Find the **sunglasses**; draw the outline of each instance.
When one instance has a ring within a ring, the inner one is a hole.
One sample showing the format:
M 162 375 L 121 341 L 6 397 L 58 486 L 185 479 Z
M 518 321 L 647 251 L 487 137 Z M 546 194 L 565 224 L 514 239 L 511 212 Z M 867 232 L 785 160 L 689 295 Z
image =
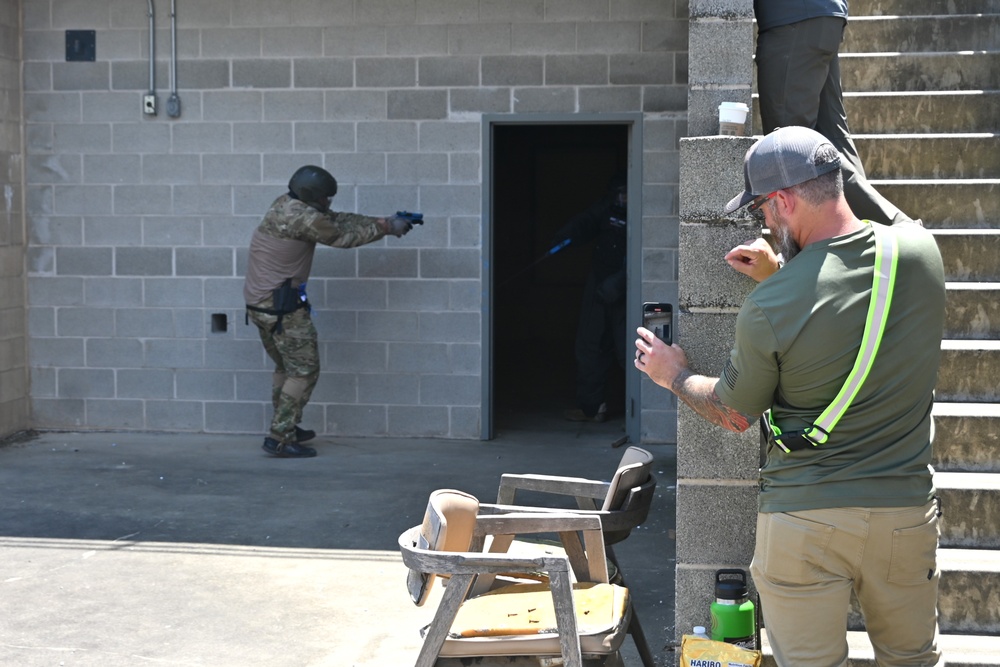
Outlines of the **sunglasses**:
M 764 222 L 765 218 L 763 211 L 760 210 L 764 203 L 776 196 L 777 192 L 772 192 L 772 193 L 755 198 L 749 205 L 747 209 L 751 217 L 758 222 Z

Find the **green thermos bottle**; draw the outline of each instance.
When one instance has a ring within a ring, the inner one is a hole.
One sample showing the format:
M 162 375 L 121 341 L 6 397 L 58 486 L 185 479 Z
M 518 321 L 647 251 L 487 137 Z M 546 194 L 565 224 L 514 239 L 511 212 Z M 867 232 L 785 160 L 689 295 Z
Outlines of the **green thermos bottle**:
M 749 599 L 746 573 L 740 569 L 723 569 L 716 572 L 715 587 L 715 601 L 711 605 L 711 639 L 728 643 L 752 650 L 756 650 L 756 621 L 754 604 Z

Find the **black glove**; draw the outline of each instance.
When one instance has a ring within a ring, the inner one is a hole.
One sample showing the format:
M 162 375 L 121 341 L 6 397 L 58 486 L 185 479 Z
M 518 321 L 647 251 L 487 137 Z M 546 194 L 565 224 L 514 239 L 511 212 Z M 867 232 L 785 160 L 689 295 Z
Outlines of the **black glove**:
M 386 219 L 389 227 L 388 233 L 398 238 L 403 236 L 411 230 L 413 225 L 411 221 L 404 217 L 396 215 Z

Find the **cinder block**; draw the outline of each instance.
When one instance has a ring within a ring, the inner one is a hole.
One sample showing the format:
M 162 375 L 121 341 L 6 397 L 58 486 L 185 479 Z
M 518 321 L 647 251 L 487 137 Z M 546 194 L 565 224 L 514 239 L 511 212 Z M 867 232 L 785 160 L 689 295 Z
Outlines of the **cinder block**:
M 354 60 L 356 76 L 355 85 L 362 88 L 392 88 L 411 87 L 416 84 L 416 59 L 399 57 L 371 58 L 360 57 Z
M 686 85 L 647 86 L 643 87 L 643 103 L 642 110 L 647 113 L 676 112 L 686 112 L 688 101 L 688 89 Z
M 60 123 L 52 126 L 52 152 L 65 154 L 72 153 L 106 153 L 111 151 L 111 124 L 96 124 L 76 125 Z
M 115 123 L 112 127 L 112 144 L 114 152 L 123 153 L 147 153 L 166 154 L 170 152 L 170 128 L 166 125 L 156 125 L 149 123 Z
M 754 19 L 752 0 L 689 0 L 689 12 L 692 19 L 704 18 L 709 19 Z
M 480 25 L 449 25 L 448 36 L 448 53 L 455 55 L 504 54 L 511 53 L 512 46 L 511 26 L 502 24 L 498 25 Z
M 607 55 L 572 54 L 574 55 L 551 55 L 545 57 L 545 85 L 608 85 L 609 61 Z
M 445 437 L 449 431 L 449 408 L 442 406 L 438 407 L 426 406 L 415 407 L 405 406 L 388 406 L 388 428 L 391 433 L 398 434 L 402 437 Z
M 478 120 L 474 122 L 424 122 L 419 124 L 419 149 L 424 152 L 477 152 L 481 144 L 481 125 Z M 399 151 L 406 149 L 395 149 Z
M 425 57 L 417 59 L 418 73 L 418 82 L 420 86 L 437 87 L 450 87 L 475 86 L 479 85 L 480 67 L 480 59 L 473 56 L 450 56 L 448 57 Z
M 206 277 L 204 281 L 204 290 L 205 296 L 204 307 L 216 309 L 233 307 L 234 304 L 243 304 L 243 293 L 244 281 L 243 277 L 235 278 L 222 278 Z
M 465 184 L 481 183 L 480 156 L 476 153 L 454 153 L 449 156 L 449 165 L 448 180 L 455 184 Z M 479 241 L 478 227 L 477 225 L 474 243 L 470 243 L 457 239 L 453 235 L 452 242 L 456 245 L 478 245 Z M 470 229 L 471 225 L 459 225 L 459 231 L 464 232 Z M 453 231 L 455 228 L 453 223 Z
M 71 62 L 59 63 L 52 63 L 53 89 L 58 91 L 63 90 L 79 91 L 106 90 L 109 78 L 109 62 Z
M 204 344 L 199 341 L 166 339 L 162 338 L 152 338 L 143 341 L 146 361 L 145 365 L 149 368 L 202 368 L 204 364 Z
M 60 367 L 57 373 L 57 380 L 58 394 L 60 398 L 109 398 L 114 397 L 114 371 L 105 369 L 85 369 Z
M 28 326 L 27 330 L 28 336 L 32 338 L 51 337 L 55 337 L 55 308 L 44 307 L 31 307 L 27 313 L 27 318 Z
M 732 248 L 759 237 L 759 229 L 718 224 L 685 224 L 680 227 L 679 251 L 682 282 L 680 292 L 682 310 L 705 309 L 739 308 L 748 293 L 756 286 L 756 282 L 733 269 L 722 259 Z
M 142 159 L 142 182 L 148 184 L 165 183 L 169 184 L 184 183 L 201 183 L 201 161 L 199 155 L 181 155 L 145 155 Z
M 202 93 L 203 121 L 223 121 L 227 122 L 248 121 L 260 121 L 263 117 L 263 107 L 264 103 L 263 92 L 259 91 L 206 91 Z M 177 128 L 183 127 L 184 124 L 178 124 Z
M 644 37 L 648 29 L 646 24 L 635 21 L 603 21 L 581 23 L 577 25 L 578 45 L 578 51 L 582 53 L 630 53 L 642 50 L 649 51 L 658 49 L 649 48 Z M 684 41 L 672 43 L 671 48 L 662 50 L 679 50 L 682 45 L 686 45 L 686 28 L 684 34 Z
M 387 100 L 387 117 L 391 120 L 401 120 L 414 119 L 418 120 L 447 118 L 448 112 L 448 92 L 444 90 L 389 90 Z
M 135 120 L 139 111 L 140 100 L 138 100 L 134 91 L 122 92 L 99 92 L 95 91 L 82 96 L 81 107 L 82 119 L 84 123 L 100 123 L 131 122 Z M 94 125 L 87 125 L 88 129 Z
M 357 404 L 357 395 L 358 375 L 353 373 L 348 374 L 327 372 L 323 371 L 312 396 L 312 403 Z
M 385 119 L 387 114 L 387 91 L 375 90 L 329 90 L 325 93 L 326 118 L 332 120 L 374 120 Z
M 455 405 L 478 406 L 480 402 L 481 382 L 479 375 L 461 375 L 457 374 L 441 375 L 425 374 L 420 376 L 420 405 L 433 405 L 450 406 Z
M 345 25 L 324 27 L 321 31 L 321 47 L 318 55 L 351 57 L 366 56 L 376 56 L 386 54 L 386 27 L 382 25 Z M 325 18 L 323 24 L 328 25 Z
M 657 410 L 643 409 L 641 415 L 641 426 L 640 441 L 644 443 L 676 443 L 678 439 L 676 410 Z
M 179 307 L 202 306 L 204 299 L 202 281 L 198 278 L 169 278 L 163 279 L 152 278 L 144 280 L 144 303 L 145 307 Z
M 54 212 L 61 215 L 103 215 L 112 213 L 112 187 L 103 185 L 57 185 L 53 187 Z
M 230 153 L 233 149 L 233 134 L 245 125 L 238 123 L 233 124 L 213 122 L 207 123 L 195 122 L 173 125 L 172 142 L 172 152 L 177 153 Z M 268 134 L 272 126 L 268 124 L 254 123 L 254 127 L 263 134 Z M 260 117 L 260 105 L 259 98 L 256 107 L 256 118 Z
M 191 90 L 213 90 L 226 89 L 230 87 L 230 60 L 199 60 L 188 58 L 179 60 L 177 66 L 177 80 L 184 82 L 184 86 Z M 163 76 L 157 75 L 157 81 L 164 81 L 168 80 L 165 73 Z M 145 90 L 144 84 L 140 84 L 140 89 Z
M 174 319 L 174 336 L 180 338 L 203 339 L 210 328 L 210 314 L 201 309 L 175 309 L 173 313 Z M 230 322 L 235 323 L 242 318 L 245 312 L 243 308 L 222 313 L 228 316 Z M 226 336 L 226 333 L 211 332 L 213 336 Z
M 481 340 L 480 313 L 454 312 L 445 312 L 441 313 L 420 313 L 420 328 L 418 340 L 425 342 L 452 342 L 475 343 Z
M 112 248 L 89 248 L 61 247 L 56 249 L 56 268 L 58 275 L 64 276 L 111 275 L 113 265 Z M 29 284 L 44 284 L 33 281 Z M 82 288 L 79 293 L 82 298 Z
M 121 338 L 174 338 L 173 314 L 171 310 L 160 308 L 123 308 L 116 311 L 115 316 L 115 328 L 114 335 Z
M 234 263 L 233 250 L 229 248 L 177 248 L 175 252 L 176 256 L 176 275 L 181 276 L 230 276 L 234 275 Z
M 543 56 L 487 56 L 482 58 L 482 84 L 487 87 L 494 86 L 526 86 L 543 85 L 545 61 Z
M 262 153 L 290 151 L 293 147 L 292 132 L 293 124 L 289 122 L 273 123 L 241 123 L 232 123 L 232 135 L 231 150 L 237 153 Z M 227 145 L 226 150 L 213 152 L 228 152 L 231 148 Z
M 230 369 L 234 370 L 268 368 L 271 364 L 270 360 L 265 363 L 265 354 L 259 341 L 254 340 L 210 339 L 204 342 L 205 354 L 205 367 L 211 369 Z
M 511 52 L 517 54 L 536 54 L 573 53 L 577 51 L 577 26 L 573 23 L 544 21 L 535 23 L 515 24 L 511 27 Z
M 400 210 L 418 210 L 418 186 L 400 185 L 367 185 L 358 187 L 356 197 L 358 210 L 380 215 Z M 399 240 L 391 237 L 385 242 L 393 245 L 400 244 L 408 244 L 413 242 L 405 238 Z
M 112 336 L 114 332 L 114 323 L 113 310 L 109 308 L 95 308 L 89 307 L 79 308 L 65 307 L 57 310 L 57 335 L 68 337 Z
M 418 127 L 416 123 L 411 121 L 392 121 L 388 122 L 358 122 L 357 127 L 357 151 L 409 152 L 417 150 Z
M 697 373 L 714 377 L 719 377 L 733 347 L 736 313 L 731 311 L 719 313 L 703 312 L 690 313 L 683 309 L 674 315 L 677 328 L 676 342 L 684 348 L 691 366 Z M 686 284 L 682 281 L 679 287 L 683 293 Z
M 294 60 L 294 88 L 351 88 L 354 84 L 354 64 L 351 59 L 343 58 L 302 58 Z
M 158 215 L 169 214 L 173 212 L 173 204 L 171 198 L 171 185 L 134 185 L 128 184 L 115 186 L 113 190 L 114 214 L 119 215 L 136 215 L 153 214 Z
M 486 88 L 481 87 L 473 89 L 461 89 L 449 91 L 450 101 L 450 109 L 452 113 L 472 112 L 477 113 L 509 113 L 511 109 L 511 90 L 507 88 Z
M 247 251 L 243 246 L 248 245 L 253 232 L 260 221 L 260 216 L 246 216 L 238 217 L 230 217 L 206 218 L 203 223 L 203 237 L 205 246 L 222 246 L 235 250 L 234 254 Z
M 148 91 L 148 60 L 142 60 L 138 59 L 111 62 L 111 90 L 116 91 Z M 168 75 L 168 62 L 162 61 L 154 65 L 155 77 L 156 81 L 164 81 Z M 141 98 L 134 98 L 133 109 L 141 110 Z
M 86 424 L 86 415 L 84 401 L 80 399 L 52 399 L 32 397 L 31 407 L 33 422 L 37 424 L 44 424 L 51 428 L 78 428 Z
M 28 155 L 25 166 L 25 175 L 29 182 L 37 184 L 44 183 L 80 183 L 82 179 L 81 159 L 79 155 Z
M 265 57 L 285 57 L 318 56 L 323 54 L 324 30 L 333 30 L 329 28 L 294 26 L 263 27 L 260 31 L 261 45 L 261 55 Z
M 146 427 L 151 430 L 168 431 L 202 431 L 204 427 L 204 405 L 201 401 L 157 400 L 147 400 L 145 404 Z
M 579 89 L 579 112 L 584 113 L 600 113 L 629 112 L 641 109 L 642 105 L 642 88 L 635 86 L 614 86 L 612 87 L 583 87 Z
M 139 183 L 141 179 L 141 158 L 137 155 L 83 155 L 83 182 L 90 184 L 132 184 Z
M 331 405 L 326 408 L 325 432 L 338 436 L 375 436 L 387 434 L 387 408 L 383 405 Z
M 420 272 L 422 278 L 478 278 L 481 273 L 480 251 L 476 249 L 437 249 L 430 248 L 421 250 Z
M 260 183 L 262 174 L 261 159 L 260 154 L 218 155 L 212 155 L 208 154 L 202 156 L 202 169 L 201 184 L 215 184 Z
M 401 341 L 390 344 L 388 348 L 388 369 L 391 373 L 406 374 L 419 374 L 431 372 L 439 373 L 451 366 L 449 355 L 449 344 L 428 342 L 427 343 L 413 342 L 414 335 L 404 338 L 396 338 Z
M 677 563 L 749 563 L 752 559 L 757 509 L 758 486 L 756 481 L 748 481 L 744 484 L 728 481 L 720 484 L 690 483 L 683 479 L 678 479 L 676 492 L 677 540 L 676 545 Z
M 447 183 L 449 179 L 449 155 L 440 153 L 400 153 L 396 154 L 389 154 L 386 159 L 387 173 L 387 181 L 391 183 L 412 184 L 435 183 Z
M 343 341 L 333 345 L 325 345 L 328 360 L 326 366 L 334 372 L 354 372 L 358 373 L 375 372 L 384 372 L 386 368 L 386 344 L 381 342 L 357 342 Z
M 115 275 L 122 276 L 144 276 L 173 275 L 173 263 L 172 252 L 170 248 L 133 248 L 124 247 L 115 249 Z
M 222 27 L 220 28 L 206 28 L 201 30 L 201 55 L 206 58 L 228 58 L 233 60 L 234 67 L 241 59 L 259 59 L 261 54 L 261 30 L 257 28 L 239 27 L 240 28 Z
M 263 433 L 267 431 L 270 420 L 270 414 L 265 419 L 264 406 L 260 403 L 226 402 L 213 401 L 204 403 L 204 431 L 212 433 Z
M 116 371 L 116 395 L 119 399 L 124 398 L 174 398 L 174 375 L 172 370 L 162 369 L 153 370 L 147 369 L 138 370 L 123 369 Z
M 686 406 L 679 407 L 677 416 L 678 478 L 741 480 L 756 482 L 759 476 L 760 460 L 760 433 L 756 422 L 744 433 L 732 433 L 709 423 Z
M 172 212 L 178 215 L 191 215 L 232 214 L 232 190 L 231 186 L 215 185 L 179 185 L 173 187 Z
M 86 365 L 91 368 L 140 368 L 143 364 L 143 351 L 141 342 L 136 339 L 110 338 L 91 338 L 86 340 L 85 346 L 86 356 Z
M 356 184 L 384 184 L 386 180 L 386 155 L 382 153 L 332 153 L 325 156 L 324 162 L 328 171 L 343 180 L 348 180 Z
M 753 79 L 753 22 L 749 17 L 729 20 L 693 20 L 688 23 L 689 45 L 689 81 L 694 87 L 748 85 Z
M 193 370 L 181 369 L 176 372 L 176 398 L 182 400 L 211 400 L 224 401 L 236 398 L 245 399 L 235 395 L 234 373 L 230 371 L 214 370 Z M 269 399 L 269 389 L 270 385 L 269 380 L 265 385 L 266 390 L 263 396 Z
M 455 311 L 480 311 L 482 306 L 482 291 L 479 281 L 467 281 L 449 280 L 450 298 L 450 308 Z
M 689 137 L 708 136 L 717 136 L 719 132 L 719 105 L 723 102 L 741 102 L 746 104 L 752 109 L 752 92 L 749 83 L 745 86 L 720 88 L 698 88 L 690 87 L 688 91 L 689 131 Z M 746 133 L 751 135 L 751 118 L 749 113 L 746 123 Z
M 444 54 L 448 53 L 448 26 L 444 24 L 438 25 L 417 25 L 412 23 L 408 25 L 386 25 L 386 54 L 391 55 L 413 55 L 418 56 Z
M 480 377 L 482 360 L 481 357 L 482 348 L 480 344 L 458 344 L 449 344 L 450 370 L 454 373 Z
M 429 280 L 423 279 L 415 281 L 390 281 L 388 287 L 388 309 L 393 310 L 438 311 L 449 309 L 449 281 L 443 280 Z
M 56 370 L 51 368 L 29 368 L 31 392 L 31 396 L 36 399 L 41 398 L 54 398 L 56 395 Z
M 358 278 L 417 278 L 419 270 L 417 250 L 401 248 L 367 248 L 359 252 L 358 259 Z
M 481 198 L 481 189 L 479 185 L 421 185 L 420 190 L 420 201 L 425 213 L 440 216 L 463 215 L 475 215 L 479 213 L 482 205 Z
M 321 123 L 304 122 L 295 124 L 295 146 L 309 150 L 328 151 L 352 151 L 355 147 L 355 124 L 351 122 L 334 122 L 326 121 Z
M 560 87 L 516 88 L 513 93 L 514 99 L 514 108 L 516 113 L 570 113 L 576 110 L 576 92 L 574 88 Z
M 622 54 L 611 54 L 610 59 L 610 82 L 614 85 L 632 85 L 671 84 L 675 83 L 674 72 L 674 57 L 672 53 L 659 53 Z
M 742 191 L 744 186 L 743 169 L 743 157 L 755 140 L 751 137 L 717 136 L 682 139 L 680 143 L 680 168 L 681 179 L 679 191 L 681 219 L 688 222 L 699 221 L 717 221 L 723 217 L 723 209 L 731 198 Z M 745 212 L 741 212 L 736 219 L 750 220 Z
M 362 404 L 373 404 L 414 405 L 418 404 L 420 395 L 420 384 L 416 375 L 391 374 L 358 374 L 358 402 Z
M 450 409 L 450 426 L 449 437 L 459 439 L 478 439 L 481 435 L 481 410 L 477 407 L 463 407 L 457 406 Z
M 316 90 L 296 90 L 292 91 L 282 91 L 264 92 L 263 105 L 264 119 L 270 121 L 285 121 L 322 120 L 324 116 L 323 101 L 323 92 Z
M 58 122 L 75 122 L 79 119 L 81 112 L 80 94 L 76 92 L 25 92 L 23 99 L 23 112 L 25 121 L 31 123 Z

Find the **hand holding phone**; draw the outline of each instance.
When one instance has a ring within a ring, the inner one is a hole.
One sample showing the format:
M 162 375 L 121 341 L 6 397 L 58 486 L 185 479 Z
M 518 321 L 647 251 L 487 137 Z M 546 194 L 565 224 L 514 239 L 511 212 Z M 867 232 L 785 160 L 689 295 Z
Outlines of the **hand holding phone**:
M 643 304 L 642 314 L 643 320 L 643 327 L 653 332 L 656 337 L 661 339 L 666 345 L 672 345 L 672 306 L 670 303 L 652 302 L 647 302 Z

